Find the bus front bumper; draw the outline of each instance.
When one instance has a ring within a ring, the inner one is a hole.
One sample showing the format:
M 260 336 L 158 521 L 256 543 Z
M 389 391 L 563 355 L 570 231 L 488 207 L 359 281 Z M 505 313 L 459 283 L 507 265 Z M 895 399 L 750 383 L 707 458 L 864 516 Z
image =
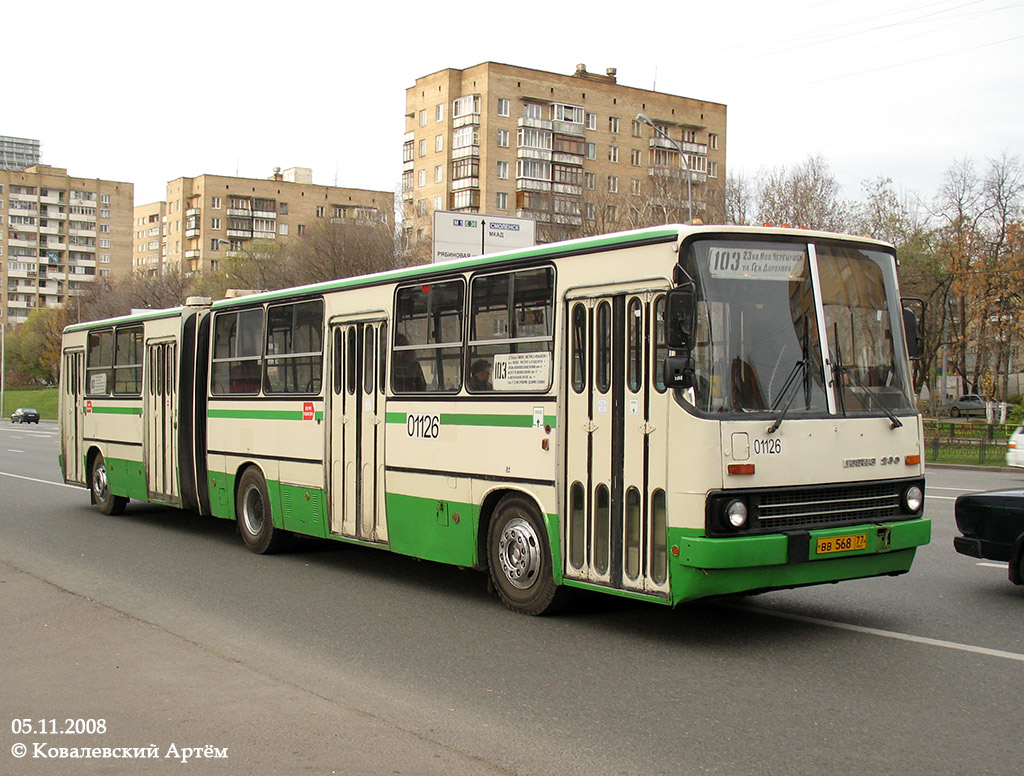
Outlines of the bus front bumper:
M 706 596 L 796 587 L 872 576 L 901 574 L 909 570 L 917 548 L 930 542 L 931 521 L 924 517 L 899 522 L 866 524 L 816 530 L 762 535 L 708 538 L 702 532 L 683 529 L 670 530 L 671 598 L 673 604 Z

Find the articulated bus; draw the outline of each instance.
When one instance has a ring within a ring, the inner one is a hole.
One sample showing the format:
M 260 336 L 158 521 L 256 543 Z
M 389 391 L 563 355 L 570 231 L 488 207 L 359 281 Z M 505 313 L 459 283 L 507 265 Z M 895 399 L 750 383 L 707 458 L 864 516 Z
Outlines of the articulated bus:
M 899 298 L 895 250 L 882 242 L 813 231 L 707 225 L 651 228 L 215 301 L 191 298 L 183 307 L 73 325 L 64 330 L 61 383 L 61 464 L 65 482 L 85 485 L 102 513 L 121 513 L 129 499 L 171 505 L 236 522 L 245 545 L 257 554 L 283 550 L 296 535 L 349 542 L 487 572 L 505 605 L 529 615 L 553 610 L 573 587 L 673 605 L 711 595 L 770 590 L 907 572 L 931 530 L 923 511 L 924 470 L 921 421 L 909 376 L 917 323 Z

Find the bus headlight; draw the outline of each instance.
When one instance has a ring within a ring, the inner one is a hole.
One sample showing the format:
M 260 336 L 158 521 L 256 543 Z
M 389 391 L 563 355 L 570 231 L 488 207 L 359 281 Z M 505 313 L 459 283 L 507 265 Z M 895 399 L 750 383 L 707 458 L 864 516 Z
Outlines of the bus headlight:
M 915 484 L 908 487 L 904 490 L 902 499 L 904 508 L 907 512 L 914 513 L 920 511 L 923 505 L 923 493 L 921 487 Z
M 742 500 L 737 499 L 730 502 L 727 506 L 725 512 L 726 519 L 731 526 L 737 529 L 741 528 L 746 524 L 748 515 L 747 506 Z

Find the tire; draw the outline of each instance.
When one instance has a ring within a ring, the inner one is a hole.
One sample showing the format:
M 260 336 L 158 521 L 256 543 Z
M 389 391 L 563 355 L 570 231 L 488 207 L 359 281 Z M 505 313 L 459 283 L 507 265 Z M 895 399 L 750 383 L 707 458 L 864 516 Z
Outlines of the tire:
M 102 454 L 97 453 L 93 460 L 90 476 L 90 484 L 93 500 L 100 512 L 107 515 L 119 515 L 124 512 L 128 502 L 128 498 L 115 495 L 110 491 L 106 464 Z
M 261 471 L 256 466 L 250 466 L 241 474 L 236 494 L 235 507 L 238 529 L 247 548 L 256 554 L 271 554 L 285 550 L 293 538 L 289 532 L 276 528 L 273 524 L 271 507 L 265 479 Z
M 540 615 L 557 610 L 564 602 L 566 591 L 554 583 L 551 558 L 545 527 L 533 504 L 522 496 L 509 495 L 498 504 L 488 530 L 488 564 L 490 577 L 500 597 L 507 607 L 519 613 L 530 615 Z
M 950 415 L 954 418 L 958 418 L 961 416 L 961 412 L 959 408 L 953 407 L 950 411 Z

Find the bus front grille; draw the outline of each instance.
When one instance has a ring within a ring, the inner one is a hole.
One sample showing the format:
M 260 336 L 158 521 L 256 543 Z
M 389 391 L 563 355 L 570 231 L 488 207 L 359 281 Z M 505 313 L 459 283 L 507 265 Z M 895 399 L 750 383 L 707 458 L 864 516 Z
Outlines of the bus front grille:
M 904 483 L 893 482 L 847 484 L 839 484 L 822 487 L 793 490 L 765 491 L 757 495 L 757 516 L 761 529 L 782 530 L 806 528 L 816 528 L 855 523 L 890 521 L 902 517 L 900 498 Z

